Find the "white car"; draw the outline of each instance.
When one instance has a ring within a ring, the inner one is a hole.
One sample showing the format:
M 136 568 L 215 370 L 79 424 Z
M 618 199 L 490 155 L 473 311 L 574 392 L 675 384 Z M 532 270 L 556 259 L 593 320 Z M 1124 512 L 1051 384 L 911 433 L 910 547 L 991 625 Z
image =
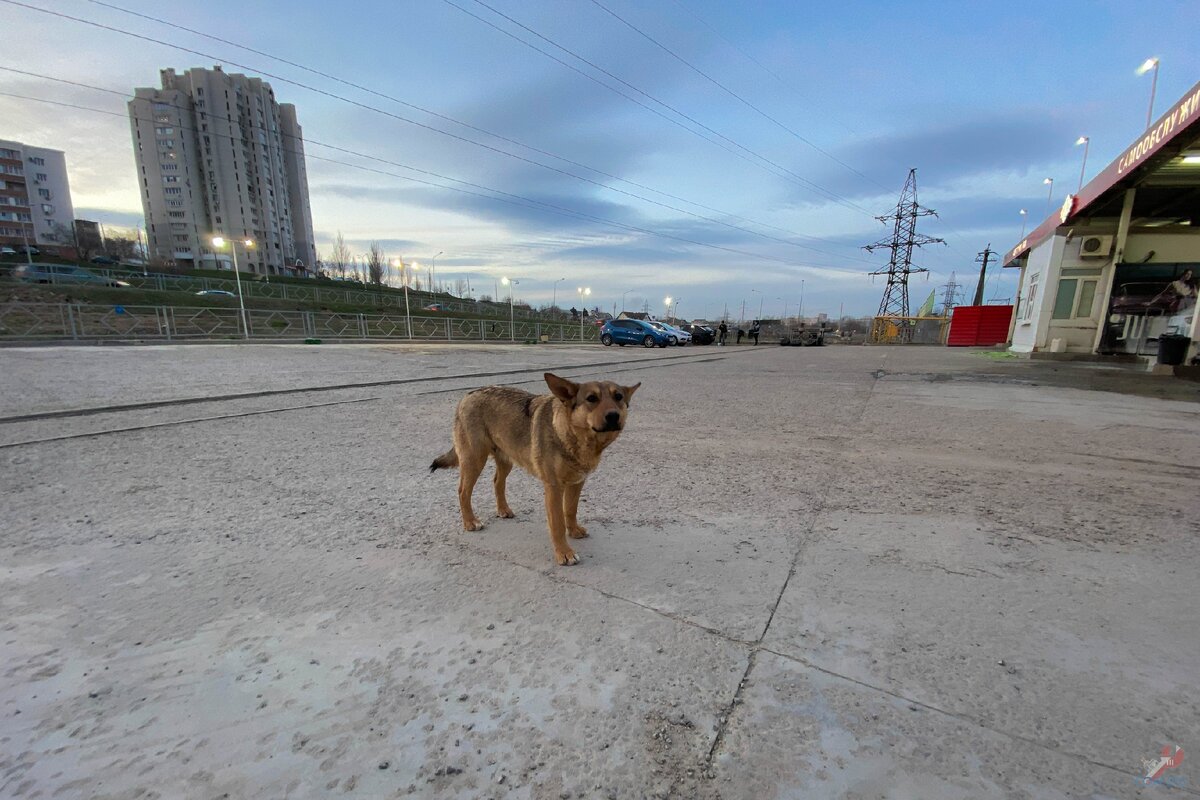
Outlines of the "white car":
M 662 331 L 666 334 L 670 345 L 678 345 L 683 346 L 691 343 L 691 334 L 666 323 L 658 321 L 650 321 L 650 324 Z

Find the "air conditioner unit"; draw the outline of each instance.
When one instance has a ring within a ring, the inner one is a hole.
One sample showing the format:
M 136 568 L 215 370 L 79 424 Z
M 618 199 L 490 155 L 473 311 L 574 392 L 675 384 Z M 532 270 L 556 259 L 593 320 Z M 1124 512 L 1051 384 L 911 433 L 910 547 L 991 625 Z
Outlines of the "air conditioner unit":
M 1085 236 L 1081 238 L 1079 254 L 1081 258 L 1104 258 L 1111 254 L 1114 236 L 1109 235 L 1107 236 Z

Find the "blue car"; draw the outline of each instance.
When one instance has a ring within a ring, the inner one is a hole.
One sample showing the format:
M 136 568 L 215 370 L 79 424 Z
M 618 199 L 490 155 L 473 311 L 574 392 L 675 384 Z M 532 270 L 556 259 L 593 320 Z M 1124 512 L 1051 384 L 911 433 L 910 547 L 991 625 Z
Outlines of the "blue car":
M 648 348 L 656 346 L 665 348 L 670 342 L 667 334 L 644 321 L 633 319 L 615 319 L 606 321 L 601 328 L 600 342 L 606 346 L 610 346 L 615 343 L 622 347 L 628 344 L 640 344 Z

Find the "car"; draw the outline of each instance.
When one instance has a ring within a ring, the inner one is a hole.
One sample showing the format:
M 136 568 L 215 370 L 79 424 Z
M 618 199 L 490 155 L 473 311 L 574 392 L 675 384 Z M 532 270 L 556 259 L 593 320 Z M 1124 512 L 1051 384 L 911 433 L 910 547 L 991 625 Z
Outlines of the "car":
M 424 310 L 428 311 L 437 312 L 443 312 L 446 310 L 444 305 L 440 303 L 433 303 L 424 307 Z
M 124 281 L 100 276 L 80 267 L 70 265 L 52 264 L 19 264 L 14 271 L 14 276 L 17 280 L 29 283 L 50 284 L 82 284 L 118 288 L 128 287 L 130 284 Z
M 115 266 L 119 265 L 119 261 L 104 255 L 97 255 L 90 258 L 90 263 L 100 266 Z
M 40 250 L 35 246 L 22 246 L 17 248 L 17 251 L 21 254 L 40 255 Z
M 716 338 L 716 333 L 711 327 L 700 325 L 688 324 L 680 327 L 691 335 L 693 344 L 700 345 L 705 345 L 712 344 Z
M 9 246 L 4 246 L 0 248 L 0 256 L 16 255 L 17 251 Z
M 681 329 L 664 322 L 658 321 L 651 321 L 651 325 L 657 326 L 668 335 L 669 345 L 676 345 L 683 346 L 691 343 L 691 335 Z
M 600 342 L 606 346 L 610 346 L 614 343 L 622 347 L 628 344 L 640 344 L 648 348 L 656 346 L 661 347 L 666 347 L 671 343 L 668 334 L 645 321 L 633 319 L 616 319 L 606 321 L 600 328 Z
M 210 296 L 231 297 L 231 298 L 236 296 L 234 293 L 226 290 L 212 289 L 205 289 L 196 292 L 195 296 Z

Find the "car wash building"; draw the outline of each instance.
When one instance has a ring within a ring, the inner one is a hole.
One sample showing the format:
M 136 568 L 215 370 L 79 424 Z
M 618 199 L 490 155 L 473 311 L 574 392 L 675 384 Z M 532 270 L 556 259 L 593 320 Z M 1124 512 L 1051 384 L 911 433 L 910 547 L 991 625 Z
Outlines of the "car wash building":
M 1089 183 L 1005 255 L 1004 267 L 1021 269 L 1017 305 L 1011 324 L 1011 350 L 1020 353 L 1073 353 L 1123 355 L 1154 361 L 1162 351 L 1187 361 L 1197 354 L 1196 334 L 1198 329 L 1197 277 L 1200 273 L 1200 86 L 1199 82 Z

